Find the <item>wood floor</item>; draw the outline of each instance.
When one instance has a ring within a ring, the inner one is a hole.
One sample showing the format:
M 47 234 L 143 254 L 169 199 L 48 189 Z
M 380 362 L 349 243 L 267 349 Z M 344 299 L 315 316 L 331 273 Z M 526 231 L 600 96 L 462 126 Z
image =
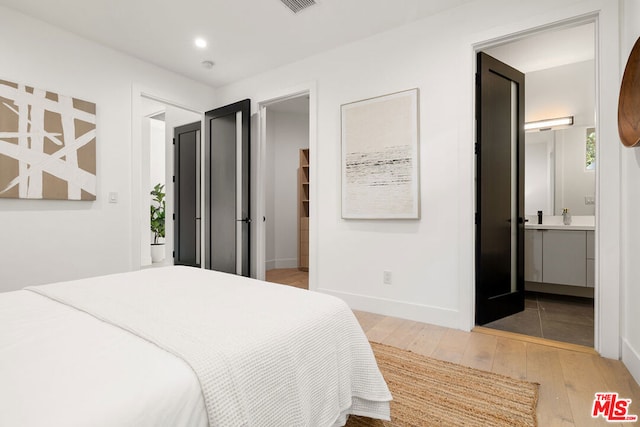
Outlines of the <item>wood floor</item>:
M 303 271 L 291 268 L 292 269 L 274 269 L 266 271 L 266 281 L 276 283 L 284 284 L 303 289 L 308 289 L 308 272 Z
M 537 410 L 538 425 L 542 427 L 555 426 L 630 425 L 626 423 L 607 423 L 603 418 L 593 419 L 591 413 L 595 392 L 617 392 L 620 398 L 632 399 L 628 414 L 640 415 L 640 388 L 621 361 L 599 357 L 591 348 L 567 345 L 506 333 L 500 335 L 488 333 L 480 327 L 478 331 L 467 332 L 365 312 L 353 311 L 370 341 L 386 344 L 436 358 L 539 383 L 540 392 Z M 280 283 L 287 284 L 287 275 L 291 274 L 291 282 L 297 286 L 304 281 L 303 272 L 291 271 L 274 271 L 266 276 Z

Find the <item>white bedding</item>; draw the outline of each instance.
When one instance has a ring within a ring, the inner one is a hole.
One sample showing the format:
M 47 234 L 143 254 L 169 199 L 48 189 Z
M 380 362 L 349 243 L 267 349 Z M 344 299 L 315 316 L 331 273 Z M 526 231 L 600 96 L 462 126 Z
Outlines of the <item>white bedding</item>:
M 0 426 L 126 427 L 184 426 L 207 427 L 207 416 L 198 381 L 190 367 L 180 359 L 133 335 L 82 312 L 28 291 L 18 291 L 0 294 Z
M 352 313 L 342 301 L 329 296 L 220 273 L 185 267 L 170 267 L 36 287 L 32 290 L 90 313 L 96 317 L 124 328 L 185 360 L 198 376 L 210 426 L 327 426 L 344 424 L 346 414 L 353 413 L 388 419 L 390 394 L 378 370 L 369 345 Z M 34 381 L 19 385 L 20 393 L 4 390 L 5 367 L 0 368 L 0 400 L 5 394 L 19 405 L 28 404 L 29 388 L 38 386 L 36 376 L 46 376 L 59 368 L 36 357 L 32 364 L 23 365 L 17 352 L 11 357 L 15 339 L 4 343 L 5 335 L 16 335 L 11 330 L 0 329 L 0 366 L 15 363 L 19 370 L 29 370 L 31 365 L 37 365 L 38 374 L 28 374 Z M 167 408 L 175 421 L 164 425 L 202 425 L 201 410 L 192 395 L 174 409 Z M 105 411 L 103 401 L 87 408 L 88 415 L 99 419 L 94 413 L 139 411 L 137 398 L 115 396 L 121 400 Z M 127 336 L 126 341 L 137 339 L 144 346 L 172 360 L 176 372 L 186 364 L 181 360 L 132 335 L 91 318 L 103 328 Z M 95 349 L 95 361 L 87 362 L 81 357 L 86 370 L 103 371 L 102 349 Z M 56 304 L 41 296 L 21 291 L 11 298 L 28 299 L 41 298 L 40 304 Z M 128 422 L 80 423 L 86 425 L 141 425 L 132 416 Z M 105 352 L 119 354 L 122 364 L 138 357 L 136 352 L 122 358 L 122 351 L 110 349 Z M 57 400 L 57 394 L 50 389 L 39 393 L 38 399 Z M 90 390 L 100 383 L 92 379 L 77 380 Z M 57 363 L 63 362 L 68 350 L 58 350 Z M 52 410 L 57 415 L 68 417 L 73 410 Z M 11 381 L 22 382 L 20 373 L 12 373 Z M 185 375 L 182 394 L 189 394 Z M 65 382 L 66 376 L 56 374 L 57 380 Z M 74 311 L 74 316 L 90 317 L 83 313 Z M 144 381 L 138 388 L 150 391 Z M 66 328 L 62 327 L 59 334 L 66 338 Z M 136 366 L 130 370 L 141 376 Z M 7 305 L 3 295 L 0 307 Z M 93 335 L 94 330 L 78 332 Z M 94 339 L 96 345 L 104 341 L 100 338 Z M 127 411 L 117 408 L 122 403 Z M 50 347 L 57 347 L 53 339 Z M 153 369 L 144 363 L 144 369 Z M 151 422 L 146 425 L 163 425 Z

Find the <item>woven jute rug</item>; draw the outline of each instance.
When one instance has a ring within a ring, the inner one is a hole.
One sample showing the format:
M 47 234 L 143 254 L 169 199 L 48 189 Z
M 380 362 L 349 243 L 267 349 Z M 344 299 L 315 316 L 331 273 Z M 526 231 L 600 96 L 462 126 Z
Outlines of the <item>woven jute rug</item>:
M 536 407 L 538 396 L 538 384 L 435 359 L 381 344 L 371 343 L 379 368 L 388 384 L 393 397 L 390 422 L 351 416 L 346 427 L 459 426 L 536 426 Z

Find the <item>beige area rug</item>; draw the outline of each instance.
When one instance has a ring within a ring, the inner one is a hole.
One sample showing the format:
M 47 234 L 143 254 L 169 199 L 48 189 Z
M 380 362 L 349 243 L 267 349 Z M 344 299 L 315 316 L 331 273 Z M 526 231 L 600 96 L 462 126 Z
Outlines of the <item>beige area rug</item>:
M 351 416 L 346 426 L 353 427 L 448 426 L 536 426 L 536 407 L 538 396 L 538 384 L 512 378 L 435 359 L 381 344 L 371 343 L 380 369 L 393 395 L 390 422 Z

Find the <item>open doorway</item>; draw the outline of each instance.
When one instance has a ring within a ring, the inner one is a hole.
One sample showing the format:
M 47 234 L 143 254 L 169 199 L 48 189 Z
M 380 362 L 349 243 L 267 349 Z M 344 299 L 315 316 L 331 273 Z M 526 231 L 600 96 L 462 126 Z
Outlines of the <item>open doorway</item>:
M 142 201 L 140 209 L 141 221 L 141 234 L 140 257 L 141 267 L 173 265 L 174 231 L 172 218 L 174 211 L 174 192 L 173 186 L 174 164 L 173 141 L 175 128 L 189 123 L 202 121 L 202 114 L 145 96 L 141 96 L 141 190 Z M 162 194 L 162 198 L 164 202 L 162 216 L 165 220 L 161 235 L 151 230 L 152 220 L 150 214 L 150 206 L 159 207 L 158 203 L 152 200 L 157 197 L 158 189 Z M 159 253 L 152 257 L 152 250 Z M 156 193 L 155 197 L 152 192 Z
M 595 233 L 597 151 L 594 137 L 598 134 L 595 111 L 596 90 L 595 23 L 583 23 L 559 28 L 555 28 L 482 49 L 487 54 L 525 73 L 525 122 L 533 123 L 548 119 L 571 117 L 571 124 L 546 126 L 525 132 L 524 215 L 524 272 L 525 306 L 525 311 L 482 325 L 491 328 L 575 344 L 594 347 Z
M 310 157 L 314 154 L 309 151 L 309 96 L 304 94 L 270 103 L 266 106 L 263 113 L 264 125 L 263 133 L 264 141 L 264 213 L 263 217 L 264 233 L 264 265 L 257 267 L 264 269 L 266 280 L 308 289 L 309 249 Z

